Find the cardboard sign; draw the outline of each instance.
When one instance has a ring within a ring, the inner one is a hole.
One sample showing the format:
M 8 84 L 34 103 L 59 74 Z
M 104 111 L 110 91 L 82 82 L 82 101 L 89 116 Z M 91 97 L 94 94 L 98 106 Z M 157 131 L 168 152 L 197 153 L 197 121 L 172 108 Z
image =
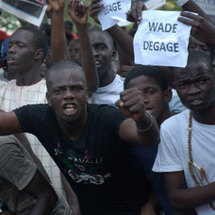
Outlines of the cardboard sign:
M 0 0 L 0 8 L 1 8 L 6 11 L 13 15 L 17 16 L 19 18 L 31 23 L 32 24 L 38 26 L 40 26 L 41 23 L 45 14 L 47 6 L 46 5 L 46 1 L 44 0 Z
M 185 67 L 187 63 L 188 51 L 188 44 L 191 30 L 191 26 L 186 25 L 177 21 L 177 20 L 181 12 L 169 11 L 157 11 L 150 10 L 142 12 L 142 20 L 138 27 L 137 31 L 134 38 L 134 45 L 135 63 L 145 65 L 166 66 L 181 67 Z
M 99 13 L 98 18 L 102 26 L 102 30 L 105 30 L 117 24 L 120 26 L 125 26 L 130 24 L 131 23 L 126 20 L 126 14 L 127 12 L 130 8 L 131 4 L 131 0 L 102 0 L 101 2 L 104 6 L 101 12 Z M 166 4 L 166 0 L 146 0 L 145 3 L 147 9 L 156 9 Z
M 215 0 L 194 0 L 199 6 L 207 15 L 211 15 L 215 16 Z

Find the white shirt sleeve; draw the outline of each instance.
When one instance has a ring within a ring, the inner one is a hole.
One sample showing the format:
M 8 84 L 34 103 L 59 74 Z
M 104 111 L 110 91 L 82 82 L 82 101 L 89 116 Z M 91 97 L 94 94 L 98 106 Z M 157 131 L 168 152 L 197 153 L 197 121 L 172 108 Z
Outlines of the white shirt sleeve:
M 164 127 L 161 127 L 161 129 L 160 133 L 161 137 L 160 136 L 161 141 L 158 147 L 158 152 L 155 160 L 154 165 L 152 170 L 155 172 L 171 172 L 182 171 L 183 169 L 183 165 L 179 156 L 178 149 L 176 148 L 177 146 L 177 140 L 174 139 L 175 135 L 174 136 L 173 132 L 170 127 L 165 125 L 165 129 Z M 180 136 L 177 137 L 180 138 Z M 172 136 L 171 134 L 172 132 Z

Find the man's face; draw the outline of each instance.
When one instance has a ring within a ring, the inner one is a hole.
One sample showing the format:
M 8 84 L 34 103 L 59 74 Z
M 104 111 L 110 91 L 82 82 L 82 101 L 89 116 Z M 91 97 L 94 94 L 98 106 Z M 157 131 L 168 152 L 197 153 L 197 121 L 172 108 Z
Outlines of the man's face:
M 90 33 L 90 40 L 93 51 L 93 52 L 95 59 L 96 66 L 99 77 L 99 79 L 103 78 L 107 72 L 111 69 L 111 61 L 113 60 L 114 54 L 113 50 L 112 49 L 113 46 L 112 46 L 111 42 L 107 36 L 103 33 L 95 31 L 91 32 Z
M 7 62 L 8 66 L 8 70 L 11 72 L 25 72 L 29 70 L 33 65 L 35 61 L 35 49 L 33 46 L 33 33 L 30 32 L 25 30 L 17 30 L 11 37 L 8 48 Z
M 61 71 L 54 71 L 48 81 L 48 89 L 47 98 L 48 102 L 53 108 L 55 112 L 58 119 L 62 122 L 76 122 L 80 120 L 85 117 L 86 105 L 87 95 L 85 82 L 84 81 L 80 74 L 80 69 L 73 69 L 72 71 L 68 69 Z
M 174 76 L 175 86 L 179 96 L 183 104 L 188 108 L 193 111 L 200 112 L 206 111 L 209 106 L 215 101 L 215 84 L 214 75 L 212 71 L 210 71 L 209 66 L 204 62 L 196 62 L 191 64 L 187 67 L 182 69 L 183 68 L 176 68 L 174 72 Z
M 69 49 L 70 58 L 75 62 L 80 65 L 81 65 L 81 53 L 80 46 L 80 42 L 76 40 L 74 40 L 70 42 Z
M 165 108 L 167 108 L 167 105 L 171 97 L 171 93 L 165 92 L 163 92 L 159 85 L 156 83 L 155 79 L 142 75 L 133 79 L 128 83 L 127 88 L 137 87 L 138 89 L 142 91 L 144 99 L 144 106 L 146 110 L 150 111 L 151 114 L 157 119 L 161 117 L 161 114 L 165 112 Z

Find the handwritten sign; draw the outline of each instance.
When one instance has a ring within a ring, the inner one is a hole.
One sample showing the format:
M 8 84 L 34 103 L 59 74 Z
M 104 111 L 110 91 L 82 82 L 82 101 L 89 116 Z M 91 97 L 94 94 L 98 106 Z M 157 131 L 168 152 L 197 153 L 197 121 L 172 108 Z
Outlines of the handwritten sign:
M 0 8 L 18 17 L 19 18 L 24 20 L 34 25 L 39 26 L 40 26 L 41 23 L 45 14 L 47 6 L 46 5 L 46 1 L 44 0 L 0 0 Z
M 139 25 L 136 33 L 134 39 L 134 43 L 135 63 L 144 65 L 167 66 L 181 67 L 185 67 L 187 63 L 188 51 L 188 45 L 191 27 L 183 24 L 177 21 L 177 20 L 181 12 L 169 11 L 157 11 L 149 10 L 142 13 L 142 21 Z

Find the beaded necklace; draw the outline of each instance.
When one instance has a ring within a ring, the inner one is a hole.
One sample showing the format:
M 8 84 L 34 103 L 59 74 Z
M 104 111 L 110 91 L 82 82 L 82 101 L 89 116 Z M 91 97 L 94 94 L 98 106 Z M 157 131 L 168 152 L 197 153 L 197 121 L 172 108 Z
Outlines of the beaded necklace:
M 202 181 L 203 177 L 206 181 L 208 185 L 210 183 L 203 168 L 198 166 L 194 161 L 193 163 L 192 150 L 191 140 L 192 138 L 192 114 L 191 110 L 189 116 L 188 133 L 188 156 L 189 154 L 188 168 L 192 178 L 195 183 L 197 187 L 200 187 L 201 185 L 194 174 L 193 167 L 194 165 L 199 171 L 199 173 L 201 177 L 201 181 Z M 212 210 L 215 210 L 215 206 L 214 206 L 211 201 L 208 205 Z

